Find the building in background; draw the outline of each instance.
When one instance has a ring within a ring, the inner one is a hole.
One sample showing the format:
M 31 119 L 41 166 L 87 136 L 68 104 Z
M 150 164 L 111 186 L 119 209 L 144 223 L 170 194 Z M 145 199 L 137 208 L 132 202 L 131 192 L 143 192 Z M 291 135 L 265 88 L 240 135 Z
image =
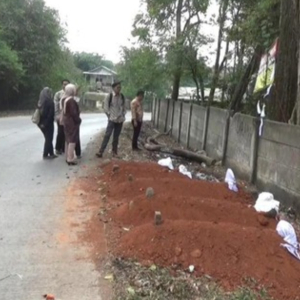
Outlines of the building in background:
M 112 83 L 116 80 L 117 74 L 116 72 L 104 66 L 100 66 L 90 71 L 84 72 L 85 77 L 91 88 L 91 90 L 95 90 L 95 91 L 99 90 L 99 82 L 101 82 L 101 89 L 102 91 L 107 93 L 111 92 L 111 87 Z

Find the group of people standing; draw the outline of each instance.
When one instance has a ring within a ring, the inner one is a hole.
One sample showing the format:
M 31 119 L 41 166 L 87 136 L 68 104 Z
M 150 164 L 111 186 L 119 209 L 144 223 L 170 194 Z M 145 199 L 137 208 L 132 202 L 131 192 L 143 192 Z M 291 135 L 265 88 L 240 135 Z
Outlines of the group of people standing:
M 66 161 L 68 165 L 77 165 L 77 158 L 81 158 L 80 135 L 79 133 L 81 122 L 79 105 L 77 99 L 77 89 L 75 85 L 71 84 L 69 80 L 62 80 L 62 90 L 56 93 L 53 100 L 51 88 L 46 87 L 41 91 L 38 106 L 40 113 L 40 120 L 38 124 L 45 138 L 44 150 L 43 155 L 43 159 L 54 159 L 65 153 L 66 157 Z M 96 155 L 97 157 L 102 158 L 112 134 L 113 135 L 112 148 L 112 153 L 113 157 L 118 157 L 118 151 L 119 137 L 125 120 L 126 110 L 125 96 L 121 93 L 121 82 L 116 82 L 112 84 L 112 93 L 108 94 L 104 102 L 104 111 L 108 118 L 108 123 L 104 137 L 100 148 Z M 138 146 L 138 138 L 141 130 L 143 119 L 143 107 L 142 103 L 144 96 L 144 91 L 138 90 L 136 97 L 131 103 L 132 124 L 133 128 L 132 151 L 138 151 L 142 150 Z M 54 120 L 57 124 L 57 135 L 55 149 L 55 154 L 53 145 L 54 127 Z
M 76 158 L 81 158 L 81 152 L 79 130 L 81 122 L 79 105 L 76 97 L 77 89 L 75 85 L 71 84 L 69 80 L 62 80 L 62 90 L 56 93 L 53 100 L 53 97 L 51 89 L 47 87 L 41 91 L 38 106 L 40 113 L 40 119 L 38 126 L 41 130 L 45 138 L 45 141 L 43 155 L 43 159 L 54 159 L 65 153 L 66 157 L 66 163 L 69 165 L 77 165 Z M 54 131 L 54 120 L 57 124 L 57 135 L 55 149 L 55 154 L 54 151 L 53 143 Z

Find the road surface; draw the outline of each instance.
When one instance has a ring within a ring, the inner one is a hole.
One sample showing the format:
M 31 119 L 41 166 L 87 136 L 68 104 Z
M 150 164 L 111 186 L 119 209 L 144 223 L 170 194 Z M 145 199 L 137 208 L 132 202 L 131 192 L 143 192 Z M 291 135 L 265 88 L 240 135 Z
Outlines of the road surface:
M 29 116 L 24 117 L 16 117 L 0 118 L 0 259 L 0 300 L 32 299 L 39 299 L 46 293 L 52 293 L 62 300 L 92 300 L 101 299 L 98 282 L 99 276 L 92 261 L 84 258 L 87 250 L 85 245 L 76 244 L 72 247 L 63 243 L 64 237 L 68 235 L 61 226 L 66 208 L 66 190 L 71 180 L 78 176 L 78 167 L 71 167 L 67 166 L 62 156 L 53 161 L 42 161 L 43 136 L 37 127 L 31 123 Z M 83 122 L 81 128 L 81 139 L 83 151 L 82 165 L 87 161 L 84 150 L 87 145 L 99 131 L 106 126 L 107 120 L 105 114 L 82 114 Z

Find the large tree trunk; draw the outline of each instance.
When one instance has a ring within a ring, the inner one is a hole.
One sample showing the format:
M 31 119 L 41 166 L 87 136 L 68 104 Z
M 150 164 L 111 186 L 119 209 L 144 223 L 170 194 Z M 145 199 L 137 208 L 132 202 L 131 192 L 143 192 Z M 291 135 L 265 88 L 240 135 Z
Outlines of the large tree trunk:
M 299 25 L 296 5 L 295 1 L 291 1 L 281 0 L 281 16 L 280 25 L 279 48 L 275 77 L 275 88 L 274 99 L 273 99 L 269 109 L 270 117 L 277 121 L 284 122 L 288 122 L 296 101 L 297 95 L 298 62 L 297 55 L 299 39 L 298 36 Z
M 255 50 L 255 51 L 243 75 L 235 89 L 234 95 L 233 95 L 229 110 L 234 110 L 234 113 L 238 111 L 242 100 L 251 79 L 251 76 L 258 70 L 261 57 L 261 56 L 263 52 L 262 48 L 259 45 Z
M 202 103 L 204 103 L 205 99 L 205 91 L 204 82 L 203 78 L 201 74 L 199 74 L 199 82 L 201 95 Z
M 173 82 L 172 99 L 176 101 L 178 99 L 180 84 L 182 69 L 182 55 L 181 51 L 178 51 L 178 49 L 181 49 L 182 43 L 182 27 L 181 29 L 182 16 L 183 0 L 178 0 L 177 8 L 176 13 L 176 50 L 175 48 L 176 54 L 176 69 L 174 73 Z
M 176 101 L 177 99 L 178 101 L 179 93 L 180 84 L 181 76 L 181 70 L 177 72 L 174 75 L 173 84 L 172 95 L 172 99 Z
M 215 91 L 218 81 L 220 72 L 219 69 L 220 59 L 221 49 L 223 37 L 224 27 L 226 19 L 226 14 L 229 2 L 229 0 L 224 0 L 220 2 L 219 15 L 219 25 L 218 42 L 216 55 L 216 59 L 214 68 L 214 72 L 209 98 L 209 105 L 213 102 Z

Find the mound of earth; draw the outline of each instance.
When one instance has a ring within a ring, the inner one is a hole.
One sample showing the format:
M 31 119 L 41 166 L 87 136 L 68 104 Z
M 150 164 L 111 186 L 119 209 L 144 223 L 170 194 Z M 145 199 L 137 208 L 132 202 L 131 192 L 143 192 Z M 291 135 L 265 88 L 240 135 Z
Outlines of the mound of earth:
M 112 238 L 111 245 L 113 253 L 117 256 L 136 259 L 145 264 L 156 264 L 161 266 L 186 269 L 192 264 L 195 268 L 195 276 L 209 275 L 218 280 L 225 289 L 231 290 L 243 285 L 246 279 L 255 279 L 259 285 L 263 285 L 276 300 L 288 300 L 295 299 L 300 293 L 300 263 L 279 245 L 282 241 L 275 231 L 276 221 L 257 214 L 250 204 L 252 200 L 250 195 L 243 191 L 236 193 L 229 191 L 225 184 L 191 180 L 174 171 L 171 172 L 155 164 L 147 163 L 118 162 L 118 168 L 111 163 L 104 168 L 103 182 L 106 181 L 108 203 L 112 208 L 109 213 L 111 230 L 110 234 Z M 161 211 L 164 224 L 158 226 L 154 225 L 154 217 L 155 211 Z M 154 189 L 154 194 L 153 198 L 147 198 L 145 192 L 150 187 Z

